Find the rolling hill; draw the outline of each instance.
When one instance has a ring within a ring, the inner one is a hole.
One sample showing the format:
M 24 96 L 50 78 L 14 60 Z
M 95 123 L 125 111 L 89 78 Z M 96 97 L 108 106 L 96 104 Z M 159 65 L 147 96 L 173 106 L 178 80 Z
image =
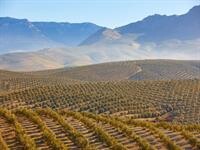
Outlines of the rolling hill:
M 6 17 L 0 17 L 0 150 L 130 150 L 200 150 L 200 49 L 200 6 L 194 6 L 188 13 L 177 16 L 153 15 L 147 17 L 140 21 L 113 29 L 98 26 L 92 23 L 42 22 L 32 22 L 26 19 L 18 19 Z
M 38 74 L 54 76 L 60 77 L 66 77 L 78 80 L 91 81 L 100 81 L 123 80 L 160 80 L 193 79 L 200 78 L 200 61 L 171 60 L 138 60 L 136 61 L 129 61 L 115 62 L 105 63 L 93 65 L 77 67 L 66 68 L 60 69 L 54 69 L 47 72 L 45 71 L 38 71 L 32 73 L 34 74 Z
M 162 60 L 145 60 L 141 61 L 118 62 L 71 68 L 58 69 L 34 72 L 19 72 L 1 71 L 0 93 L 1 105 L 8 108 L 13 109 L 24 107 L 32 108 L 39 107 L 64 108 L 79 111 L 88 111 L 98 113 L 103 113 L 116 114 L 114 113 L 130 114 L 134 116 L 153 116 L 153 117 L 165 115 L 169 113 L 174 115 L 173 121 L 182 122 L 199 122 L 198 101 L 200 71 L 199 70 L 199 61 L 184 61 Z
M 25 149 L 30 150 L 46 149 L 73 150 L 99 150 L 103 149 L 108 150 L 126 150 L 130 149 L 139 150 L 178 150 L 189 149 L 187 150 L 199 149 L 200 112 L 199 108 L 200 90 L 200 61 L 151 60 L 138 61 L 114 62 L 87 66 L 55 69 L 32 72 L 17 72 L 0 70 L 0 149 L 10 150 L 21 150 Z
M 70 67 L 88 65 L 101 63 L 113 61 L 134 60 L 153 59 L 170 59 L 191 60 L 199 60 L 200 55 L 198 55 L 199 51 L 198 49 L 200 46 L 200 42 L 196 41 L 196 42 L 192 44 L 190 43 L 177 45 L 176 47 L 180 47 L 182 52 L 180 53 L 179 51 L 173 50 L 173 52 L 170 51 L 173 45 L 169 46 L 169 50 L 164 50 L 164 49 L 158 52 L 152 51 L 147 50 L 149 46 L 141 50 L 141 46 L 134 43 L 130 45 L 122 45 L 118 44 L 118 46 L 109 45 L 101 47 L 102 46 L 84 46 L 73 48 L 59 48 L 43 49 L 39 51 L 35 52 L 12 53 L 0 55 L 0 69 L 8 70 L 13 71 L 36 71 L 40 70 L 53 69 L 65 67 Z M 193 45 L 198 48 L 193 50 Z M 158 48 L 162 49 L 162 45 Z M 164 46 L 165 48 L 168 46 Z
M 102 82 L 91 82 L 81 83 L 77 82 L 69 84 L 65 81 L 59 82 L 48 81 L 51 83 L 43 84 L 36 79 L 36 83 L 31 87 L 16 90 L 12 90 L 7 92 L 2 92 L 0 96 L 1 102 L 0 101 L 1 107 L 5 107 L 11 109 L 24 108 L 50 107 L 56 109 L 66 108 L 75 111 L 87 111 L 95 113 L 103 113 L 125 115 L 130 115 L 137 118 L 147 118 L 158 117 L 164 115 L 172 115 L 172 121 L 176 122 L 191 123 L 198 123 L 200 120 L 199 109 L 199 80 L 167 81 L 142 81 L 138 82 L 134 81 Z M 28 80 L 24 80 L 25 82 L 29 82 Z
M 166 16 L 156 15 L 150 16 L 138 22 L 114 29 L 103 28 L 89 23 L 76 24 L 48 22 L 31 22 L 25 19 L 0 18 L 0 42 L 4 42 L 0 49 L 12 51 L 18 49 L 33 50 L 37 44 L 44 49 L 34 52 L 18 52 L 0 55 L 0 149 L 10 150 L 36 150 L 40 149 L 79 150 L 124 150 L 128 149 L 139 150 L 200 150 L 200 125 L 200 93 L 200 82 L 199 39 L 199 6 L 193 8 L 186 14 L 179 16 Z M 156 59 L 154 58 L 171 58 L 198 59 L 196 60 L 182 60 Z M 68 45 L 79 45 L 72 48 L 56 48 Z M 134 58 L 139 60 L 131 61 L 118 61 L 121 60 L 129 60 Z M 10 43 L 4 40 L 13 41 L 12 48 Z M 30 49 L 25 48 L 28 44 Z

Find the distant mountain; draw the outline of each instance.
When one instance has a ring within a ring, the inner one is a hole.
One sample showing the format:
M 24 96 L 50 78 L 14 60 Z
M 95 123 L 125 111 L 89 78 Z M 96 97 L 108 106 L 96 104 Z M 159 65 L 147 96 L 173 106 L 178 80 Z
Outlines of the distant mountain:
M 132 42 L 136 42 L 143 43 L 151 42 L 159 44 L 164 41 L 173 40 L 191 40 L 200 38 L 200 6 L 195 6 L 186 14 L 177 16 L 177 15 L 170 16 L 162 15 L 158 15 L 158 14 L 144 18 L 143 20 L 113 29 L 105 28 L 99 26 L 91 23 L 75 23 L 59 22 L 61 23 L 53 22 L 31 22 L 26 19 L 17 19 L 6 17 L 0 18 L 0 54 L 3 53 L 17 51 L 22 51 L 35 50 L 45 48 L 49 48 L 62 47 L 92 45 L 96 44 L 100 45 L 117 44 L 132 44 Z M 12 44 L 9 42 L 12 41 Z
M 74 53 L 74 48 L 69 49 L 65 48 L 53 48 L 51 49 L 43 49 L 39 51 L 33 52 L 22 52 L 12 53 L 0 55 L 0 68 L 3 69 L 9 70 L 24 71 L 42 70 L 47 69 L 61 68 L 67 66 L 74 66 L 82 64 L 89 64 L 91 63 L 89 57 L 82 55 L 80 55 L 75 52 Z
M 57 46 L 57 43 L 54 42 L 49 39 L 36 27 L 30 22 L 26 19 L 19 19 L 9 18 L 5 17 L 7 18 L 0 18 L 0 53 L 5 53 L 17 50 L 17 51 L 21 50 L 25 50 L 27 51 L 32 49 L 36 49 L 41 47 L 45 47 L 54 45 Z
M 95 46 L 110 46 L 110 45 L 114 46 L 125 45 L 131 45 L 136 42 L 134 41 L 137 39 L 137 35 L 131 34 L 122 35 L 119 31 L 107 28 L 103 28 L 97 31 L 97 32 L 93 34 L 85 40 L 80 44 L 79 45 L 79 46 L 83 46 L 87 45 L 87 46 L 91 45 Z
M 85 65 L 105 62 L 127 60 L 156 59 L 175 59 L 200 60 L 200 5 L 192 8 L 189 12 L 183 15 L 175 16 L 168 16 L 156 15 L 150 16 L 140 21 L 133 23 L 114 29 L 102 27 L 89 23 L 74 24 L 66 23 L 44 22 L 31 22 L 25 19 L 0 18 L 0 54 L 5 53 L 12 52 L 14 53 L 0 55 L 0 69 L 16 70 L 18 71 L 50 69 L 71 66 Z M 29 52 L 29 50 L 40 50 L 35 52 Z M 23 52 L 14 52 L 12 51 L 25 51 Z
M 175 40 L 191 40 L 200 38 L 200 6 L 195 6 L 187 13 L 183 15 L 178 16 L 176 15 L 170 16 L 162 15 L 158 15 L 158 14 L 144 18 L 143 20 L 120 27 L 115 29 L 113 29 L 112 33 L 119 35 L 117 36 L 122 38 L 123 40 L 125 36 L 130 42 L 130 39 L 135 40 L 140 43 L 151 42 L 159 43 L 165 41 L 177 39 Z M 81 45 L 88 45 L 98 43 L 103 39 L 98 37 L 104 37 L 105 40 L 105 29 L 104 30 L 100 30 L 81 43 Z M 117 39 L 113 38 L 112 41 L 116 40 Z M 109 32 L 111 33 L 111 29 L 109 29 L 110 31 Z
M 157 15 L 150 16 L 140 21 L 123 26 L 115 29 L 116 30 L 120 33 L 124 35 L 125 34 L 130 34 L 130 33 L 142 35 L 137 39 L 142 42 L 158 42 L 166 40 L 175 39 L 184 40 L 188 40 L 200 38 L 200 6 L 195 6 L 187 13 L 183 15 L 178 16 L 174 15 L 173 16 Z
M 31 52 L 27 52 L 19 53 L 19 52 L 1 55 L 0 56 L 0 69 L 20 71 L 28 71 L 50 69 L 65 67 L 78 66 L 100 63 L 113 61 L 132 60 L 155 59 L 178 59 L 182 60 L 189 59 L 189 60 L 193 59 L 200 60 L 200 55 L 198 55 L 200 51 L 200 40 L 197 40 L 196 43 L 179 43 L 175 42 L 165 43 L 160 46 L 155 46 L 152 51 L 150 45 L 146 45 L 142 46 L 137 43 L 127 44 L 111 44 L 107 43 L 107 45 L 101 44 L 96 44 L 92 45 L 75 47 L 71 48 L 53 48 L 43 49 L 39 51 Z
M 31 22 L 26 19 L 18 19 L 7 17 L 1 17 L 0 20 L 0 53 L 3 53 L 15 51 L 22 51 L 35 50 L 43 48 L 54 47 L 58 47 L 75 46 L 79 44 L 89 36 L 94 33 L 101 28 L 101 27 L 91 23 L 67 23 L 45 22 Z M 12 45 L 11 43 L 12 40 Z
M 93 34 L 82 42 L 80 45 L 80 46 L 83 45 L 87 45 L 94 44 L 100 41 L 100 42 L 104 41 L 106 42 L 110 42 L 114 40 L 120 39 L 121 37 L 121 36 L 117 31 L 107 28 L 103 28 L 97 31 L 97 32 Z
M 87 38 L 92 34 L 98 31 L 101 27 L 91 23 L 65 23 L 47 22 L 33 22 L 33 23 L 45 36 L 54 41 L 64 44 L 68 46 L 75 46 Z

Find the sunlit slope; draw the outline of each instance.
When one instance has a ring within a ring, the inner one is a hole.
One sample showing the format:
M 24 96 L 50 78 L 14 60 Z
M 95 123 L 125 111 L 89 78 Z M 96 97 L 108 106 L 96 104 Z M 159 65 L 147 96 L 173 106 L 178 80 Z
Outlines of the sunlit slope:
M 129 77 L 129 79 L 136 80 L 167 80 L 174 79 L 172 80 L 181 79 L 185 79 L 200 78 L 200 61 L 185 61 L 167 60 L 149 60 L 145 61 L 139 61 L 138 64 L 141 67 L 142 71 L 134 75 Z
M 86 113 L 81 113 L 69 111 L 54 111 L 50 109 L 40 109 L 34 110 L 22 109 L 12 112 L 6 109 L 0 109 L 0 145 L 1 149 L 15 149 L 20 150 L 25 149 L 29 150 L 44 149 L 56 149 L 65 150 L 69 149 L 72 150 L 83 149 L 87 150 L 91 149 L 100 150 L 124 150 L 128 149 L 141 150 L 139 149 L 148 150 L 168 150 L 199 149 L 199 125 L 194 125 L 192 124 L 184 126 L 180 124 L 178 125 L 166 123 L 165 122 L 159 123 L 148 122 L 125 118 L 124 119 L 108 116 L 97 115 Z
M 76 67 L 56 69 L 52 69 L 48 70 L 32 72 L 22 72 L 24 73 L 0 70 L 0 76 L 1 80 L 5 80 L 13 78 L 36 78 L 34 77 L 41 78 L 65 78 L 86 81 L 100 81 L 123 80 L 166 80 L 175 79 L 173 80 L 180 79 L 193 79 L 200 78 L 200 61 L 192 61 L 170 60 L 140 60 L 136 61 L 130 61 L 114 62 L 92 65 Z
M 3 93 L 11 92 L 12 91 L 36 87 L 41 86 L 59 84 L 57 83 L 68 84 L 73 84 L 81 82 L 84 82 L 65 77 L 59 77 L 44 75 L 35 75 L 30 72 L 14 72 L 2 70 L 0 70 L 0 94 Z
M 135 80 L 154 80 L 187 79 L 191 79 L 200 78 L 200 61 L 191 61 L 171 60 L 140 60 L 136 61 L 129 61 L 115 62 L 93 65 L 78 67 L 59 69 L 50 70 L 46 71 L 33 72 L 33 74 L 46 75 L 60 77 L 67 77 L 80 80 L 93 81 L 99 81 L 122 80 L 126 79 Z
M 66 108 L 71 110 L 84 111 L 88 111 L 96 113 L 123 114 L 130 114 L 136 117 L 156 117 L 168 114 L 169 112 L 172 116 L 172 120 L 182 122 L 200 122 L 200 111 L 199 107 L 200 91 L 200 80 L 182 80 L 178 81 L 174 80 L 175 81 L 135 81 L 101 82 L 91 82 L 71 84 L 60 84 L 41 86 L 13 91 L 1 94 L 0 97 L 0 105 L 7 108 L 12 109 L 23 107 L 35 108 L 36 107 Z
M 47 70 L 35 72 L 13 72 L 0 70 L 0 105 L 9 109 L 14 109 L 23 107 L 32 108 L 38 107 L 65 108 L 72 110 L 83 111 L 88 111 L 96 113 L 106 113 L 116 115 L 130 115 L 137 118 L 148 118 L 163 117 L 175 122 L 200 122 L 200 112 L 199 108 L 200 90 L 200 70 L 199 61 L 187 61 L 165 60 L 144 60 L 140 61 L 115 62 L 94 65 L 71 68 L 64 68 L 51 70 Z

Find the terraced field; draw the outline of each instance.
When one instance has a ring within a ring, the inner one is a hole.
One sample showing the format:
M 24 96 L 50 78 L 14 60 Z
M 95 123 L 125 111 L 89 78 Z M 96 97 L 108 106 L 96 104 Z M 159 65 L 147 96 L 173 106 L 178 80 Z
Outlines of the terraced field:
M 79 149 L 83 149 L 87 150 L 92 149 L 107 150 L 111 149 L 116 150 L 134 149 L 152 150 L 160 149 L 165 150 L 192 150 L 200 148 L 200 134 L 199 132 L 200 126 L 196 124 L 185 125 L 177 124 L 171 124 L 164 122 L 160 122 L 140 121 L 135 119 L 114 117 L 107 115 L 96 115 L 89 113 L 83 113 L 64 110 L 54 111 L 51 109 L 37 109 L 33 110 L 27 109 L 20 109 L 12 112 L 6 109 L 0 109 L 0 145 L 1 149 L 13 149 L 17 150 L 24 149 L 32 150 L 39 149 L 61 149 L 59 150 L 68 149 L 76 150 Z

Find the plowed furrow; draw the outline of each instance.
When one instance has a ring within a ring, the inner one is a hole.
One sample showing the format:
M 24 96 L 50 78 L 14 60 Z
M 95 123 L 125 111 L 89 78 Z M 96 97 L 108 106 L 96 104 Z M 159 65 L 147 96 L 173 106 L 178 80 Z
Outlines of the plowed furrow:
M 136 134 L 141 137 L 147 140 L 150 144 L 151 145 L 153 145 L 156 149 L 163 150 L 167 150 L 166 146 L 164 144 L 161 139 L 157 136 L 153 135 L 149 129 L 142 127 L 131 127 Z
M 53 132 L 56 136 L 56 138 L 63 142 L 69 149 L 71 149 L 75 150 L 80 149 L 76 146 L 78 145 L 75 145 L 73 141 L 72 142 L 69 138 L 68 139 L 69 135 L 65 130 L 58 122 L 51 118 L 47 116 L 42 115 L 41 118 L 46 124 L 49 129 L 53 131 Z
M 24 116 L 22 115 L 17 115 L 18 122 L 21 124 L 27 135 L 31 137 L 33 139 L 34 139 L 35 142 L 38 149 L 43 150 L 47 150 L 52 149 L 52 148 L 47 142 L 45 138 L 42 133 L 42 132 L 39 128 L 37 124 L 34 123 Z
M 0 118 L 0 129 L 1 135 L 4 140 L 8 146 L 10 148 L 8 149 L 15 150 L 22 150 L 23 148 L 23 147 L 19 140 L 18 139 L 20 138 L 18 138 L 13 126 L 7 122 L 5 118 L 1 117 Z
M 77 120 L 72 117 L 67 117 L 66 120 L 67 121 L 71 124 L 74 128 L 85 136 L 89 142 L 89 144 L 97 149 L 102 150 L 107 150 L 109 149 L 107 145 L 105 145 L 107 144 L 102 142 L 98 139 L 98 135 L 96 135 L 94 131 L 93 131 L 89 128 L 86 126 L 81 122 Z
M 189 143 L 189 141 L 184 138 L 179 132 L 169 131 L 171 130 L 162 129 L 162 130 L 170 139 L 176 143 L 176 145 L 180 146 L 183 150 L 192 150 L 193 148 Z
M 126 147 L 127 149 L 138 150 L 139 148 L 138 144 L 134 141 L 128 137 L 121 131 L 117 129 L 111 125 L 106 123 L 100 122 L 97 124 L 109 134 L 114 137 L 117 141 Z

